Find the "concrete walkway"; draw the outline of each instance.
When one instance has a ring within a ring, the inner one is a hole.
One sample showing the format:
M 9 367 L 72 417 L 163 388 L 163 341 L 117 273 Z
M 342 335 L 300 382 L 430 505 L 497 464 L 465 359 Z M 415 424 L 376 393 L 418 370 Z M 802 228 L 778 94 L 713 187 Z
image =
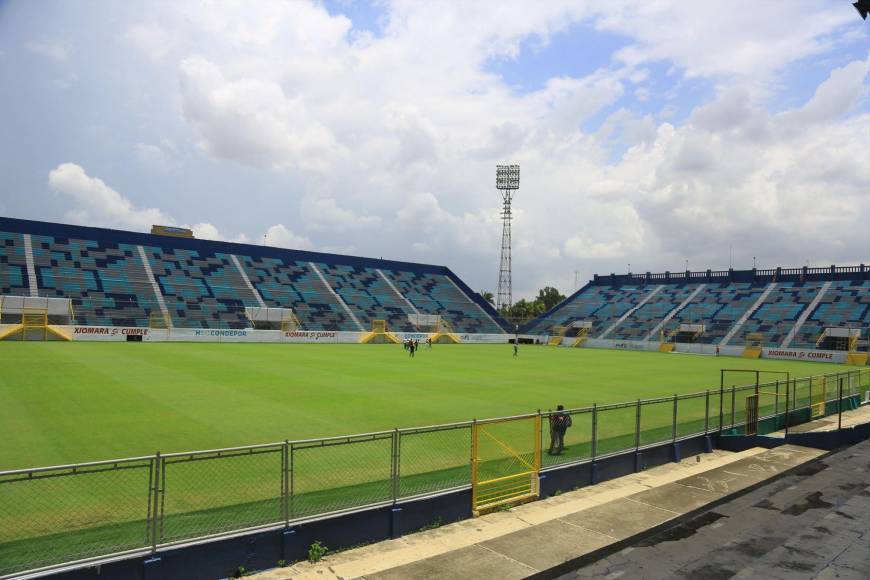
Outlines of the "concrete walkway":
M 729 579 L 759 578 L 775 580 L 812 579 L 866 580 L 870 575 L 870 441 L 865 441 L 802 467 L 776 481 L 701 513 L 677 526 L 646 538 L 561 577 L 565 580 L 592 578 L 618 579 Z
M 445 578 L 522 578 L 555 567 L 631 537 L 815 458 L 825 452 L 787 445 L 772 450 L 752 449 L 739 453 L 716 451 L 628 476 L 479 518 L 465 521 L 332 555 L 317 564 L 299 563 L 291 567 L 272 570 L 255 576 L 258 580 L 363 578 L 370 580 Z

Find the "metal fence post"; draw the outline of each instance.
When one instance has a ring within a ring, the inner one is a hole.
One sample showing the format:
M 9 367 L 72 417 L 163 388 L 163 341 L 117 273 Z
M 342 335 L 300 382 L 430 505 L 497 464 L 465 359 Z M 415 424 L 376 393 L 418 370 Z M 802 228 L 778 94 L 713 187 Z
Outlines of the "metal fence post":
M 709 402 L 710 393 L 708 388 L 705 393 L 705 415 L 704 434 L 707 435 L 709 428 L 709 406 L 710 400 Z
M 395 428 L 392 434 L 391 449 L 392 456 L 391 459 L 391 492 L 392 498 L 394 505 L 397 501 L 399 484 L 399 433 L 398 428 Z
M 471 480 L 472 488 L 472 507 L 475 511 L 477 508 L 477 499 L 478 487 L 477 483 L 478 479 L 478 458 L 477 439 L 478 435 L 477 431 L 478 427 L 476 417 L 472 422 L 471 430 L 470 451 Z
M 812 411 L 813 403 L 813 382 L 812 375 L 809 379 L 809 387 L 808 391 L 809 397 L 809 401 L 808 401 L 810 409 L 810 421 L 813 417 L 813 409 Z
M 672 440 L 676 442 L 677 436 L 677 425 L 678 417 L 677 419 L 678 411 L 678 396 L 679 395 L 675 394 L 673 400 L 673 406 L 672 429 Z
M 289 455 L 289 519 L 295 519 L 295 468 L 294 463 L 295 461 L 294 444 L 290 442 Z
M 157 474 L 155 470 L 155 457 L 152 457 L 149 461 L 149 468 L 148 492 L 146 506 L 146 524 L 144 532 L 146 545 L 147 544 L 153 548 L 152 538 L 154 491 L 154 483 L 157 478 Z
M 289 527 L 289 477 L 290 473 L 289 458 L 289 441 L 285 440 L 282 446 L 282 516 L 284 521 L 285 527 Z
M 162 462 L 160 453 L 158 450 L 153 461 L 153 490 L 151 512 L 151 519 L 150 540 L 152 553 L 156 553 L 158 541 L 158 531 L 159 505 L 160 485 L 162 469 Z
M 724 386 L 720 385 L 720 390 L 719 421 L 719 431 L 721 435 L 723 429 L 724 403 Z
M 787 380 L 786 385 L 785 415 L 784 426 L 784 434 L 787 439 L 789 422 L 790 416 L 790 408 L 789 410 L 791 387 Z M 797 379 L 794 379 L 795 389 L 795 395 L 796 393 L 796 383 Z
M 636 420 L 635 443 L 635 447 L 636 451 L 639 450 L 640 442 L 641 418 L 641 399 L 638 399 L 636 409 Z
M 591 451 L 591 458 L 594 463 L 596 457 L 597 447 L 597 404 L 593 402 L 592 417 L 592 428 Z
M 842 412 L 843 390 L 843 379 L 841 376 L 838 381 L 839 386 L 838 391 L 838 430 L 842 429 Z
M 731 410 L 731 427 L 733 428 L 735 424 L 736 418 L 736 414 L 735 416 L 736 410 L 736 386 L 732 385 Z
M 774 417 L 778 416 L 779 400 L 779 379 L 777 379 L 775 385 L 775 391 L 776 395 L 775 398 L 774 413 Z

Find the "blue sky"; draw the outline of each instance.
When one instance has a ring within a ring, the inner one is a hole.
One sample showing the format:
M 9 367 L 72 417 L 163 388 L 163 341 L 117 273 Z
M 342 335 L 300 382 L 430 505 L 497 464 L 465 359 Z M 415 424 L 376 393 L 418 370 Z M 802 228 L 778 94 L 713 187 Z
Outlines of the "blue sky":
M 91 2 L 10 1 L 0 4 L 0 171 L 0 215 L 146 231 L 154 220 L 194 227 L 199 236 L 302 248 L 446 264 L 478 289 L 492 290 L 497 280 L 500 227 L 493 165 L 514 161 L 524 168 L 514 227 L 514 279 L 517 296 L 529 296 L 546 283 L 571 292 L 576 269 L 583 278 L 626 268 L 654 271 L 726 266 L 732 244 L 737 267 L 749 267 L 754 254 L 762 266 L 869 262 L 870 172 L 859 153 L 870 145 L 869 28 L 844 0 L 736 0 L 718 8 L 714 19 L 701 3 L 604 0 L 482 3 L 332 0 L 327 2 Z

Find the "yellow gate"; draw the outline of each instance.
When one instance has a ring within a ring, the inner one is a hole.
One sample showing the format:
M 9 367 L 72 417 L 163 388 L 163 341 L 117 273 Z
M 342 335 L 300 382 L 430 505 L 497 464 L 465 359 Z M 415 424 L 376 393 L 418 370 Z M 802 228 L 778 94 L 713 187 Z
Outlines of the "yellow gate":
M 21 316 L 22 333 L 21 334 L 22 340 L 48 340 L 48 308 L 23 308 Z
M 505 505 L 514 505 L 539 497 L 539 475 L 541 464 L 541 419 L 539 415 L 472 423 L 472 512 L 477 516 Z
M 810 396 L 811 412 L 812 418 L 824 417 L 826 413 L 826 376 L 810 377 Z

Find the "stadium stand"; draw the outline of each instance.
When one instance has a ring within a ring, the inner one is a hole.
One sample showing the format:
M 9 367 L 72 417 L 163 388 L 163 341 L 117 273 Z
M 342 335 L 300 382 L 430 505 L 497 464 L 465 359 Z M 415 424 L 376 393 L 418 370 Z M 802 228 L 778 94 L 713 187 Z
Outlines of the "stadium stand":
M 243 307 L 260 305 L 252 292 L 244 283 L 239 272 L 228 254 L 164 247 L 144 247 L 149 264 L 174 326 L 193 328 L 244 328 L 249 325 Z
M 385 320 L 388 328 L 394 331 L 413 331 L 417 328 L 409 322 L 408 314 L 413 313 L 407 303 L 376 269 L 368 268 L 359 268 L 347 265 L 329 265 L 321 263 L 317 265 L 329 284 L 348 306 L 362 326 L 367 329 L 371 327 L 371 320 Z
M 628 284 L 623 286 L 615 287 L 604 285 L 590 285 L 585 288 L 586 292 L 577 293 L 550 312 L 543 315 L 523 331 L 532 334 L 546 334 L 551 327 L 557 325 L 568 326 L 569 322 L 589 320 L 593 323 L 589 336 L 598 336 L 622 316 L 638 304 L 649 291 L 645 292 L 642 286 Z
M 2 254 L 0 254 L 0 293 L 10 295 L 28 295 L 30 291 L 30 286 L 28 278 L 23 236 L 18 233 L 0 232 L 0 247 L 2 247 Z
M 96 241 L 70 238 L 63 236 L 31 235 L 31 244 L 38 296 L 76 298 L 75 314 L 93 325 L 145 326 L 156 303 L 153 291 L 147 282 L 142 264 L 137 260 L 135 247 L 121 243 L 100 243 Z
M 746 335 L 760 333 L 766 346 L 816 349 L 826 328 L 849 328 L 860 332 L 862 344 L 866 345 L 870 323 L 870 267 L 862 266 L 734 271 L 595 276 L 594 280 L 548 312 L 526 325 L 522 332 L 533 334 L 548 334 L 552 328 L 568 326 L 575 321 L 591 322 L 590 338 L 660 341 L 662 334 L 675 334 L 681 325 L 703 325 L 705 331 L 696 338 L 700 343 L 742 345 Z
M 77 325 L 149 326 L 156 317 L 177 328 L 250 328 L 244 307 L 268 306 L 291 308 L 306 330 L 367 331 L 373 320 L 387 320 L 391 331 L 416 331 L 409 314 L 440 314 L 457 333 L 503 333 L 506 326 L 491 306 L 470 289 L 447 267 L 201 240 L 7 218 L 0 218 L 0 287 L 3 295 L 71 298 Z
M 790 346 L 798 348 L 813 348 L 826 327 L 844 327 L 851 328 L 867 326 L 870 321 L 870 280 L 834 281 L 797 333 Z M 814 284 L 821 286 L 820 282 Z
M 400 271 L 392 270 L 383 272 L 391 282 L 421 314 L 437 314 L 446 319 L 455 331 L 473 333 L 493 333 L 498 332 L 494 318 L 477 302 L 474 308 L 468 308 L 465 293 L 457 284 L 457 280 L 443 273 Z
M 255 257 L 243 256 L 240 260 L 248 277 L 268 306 L 291 308 L 308 330 L 335 330 L 339 329 L 358 330 L 346 312 L 313 271 L 310 265 L 289 260 L 286 264 L 282 258 Z
M 694 292 L 696 286 L 691 285 L 683 286 L 665 286 L 642 305 L 637 308 L 626 320 L 611 333 L 612 338 L 635 340 L 643 340 L 650 334 L 669 313 L 682 303 L 690 295 Z
M 706 330 L 700 342 L 719 343 L 737 323 L 741 316 L 750 310 L 764 292 L 765 284 L 757 284 L 741 282 L 731 283 L 726 282 L 717 284 L 708 284 L 695 300 L 674 316 L 671 328 L 677 328 L 681 324 L 694 324 L 703 321 Z

